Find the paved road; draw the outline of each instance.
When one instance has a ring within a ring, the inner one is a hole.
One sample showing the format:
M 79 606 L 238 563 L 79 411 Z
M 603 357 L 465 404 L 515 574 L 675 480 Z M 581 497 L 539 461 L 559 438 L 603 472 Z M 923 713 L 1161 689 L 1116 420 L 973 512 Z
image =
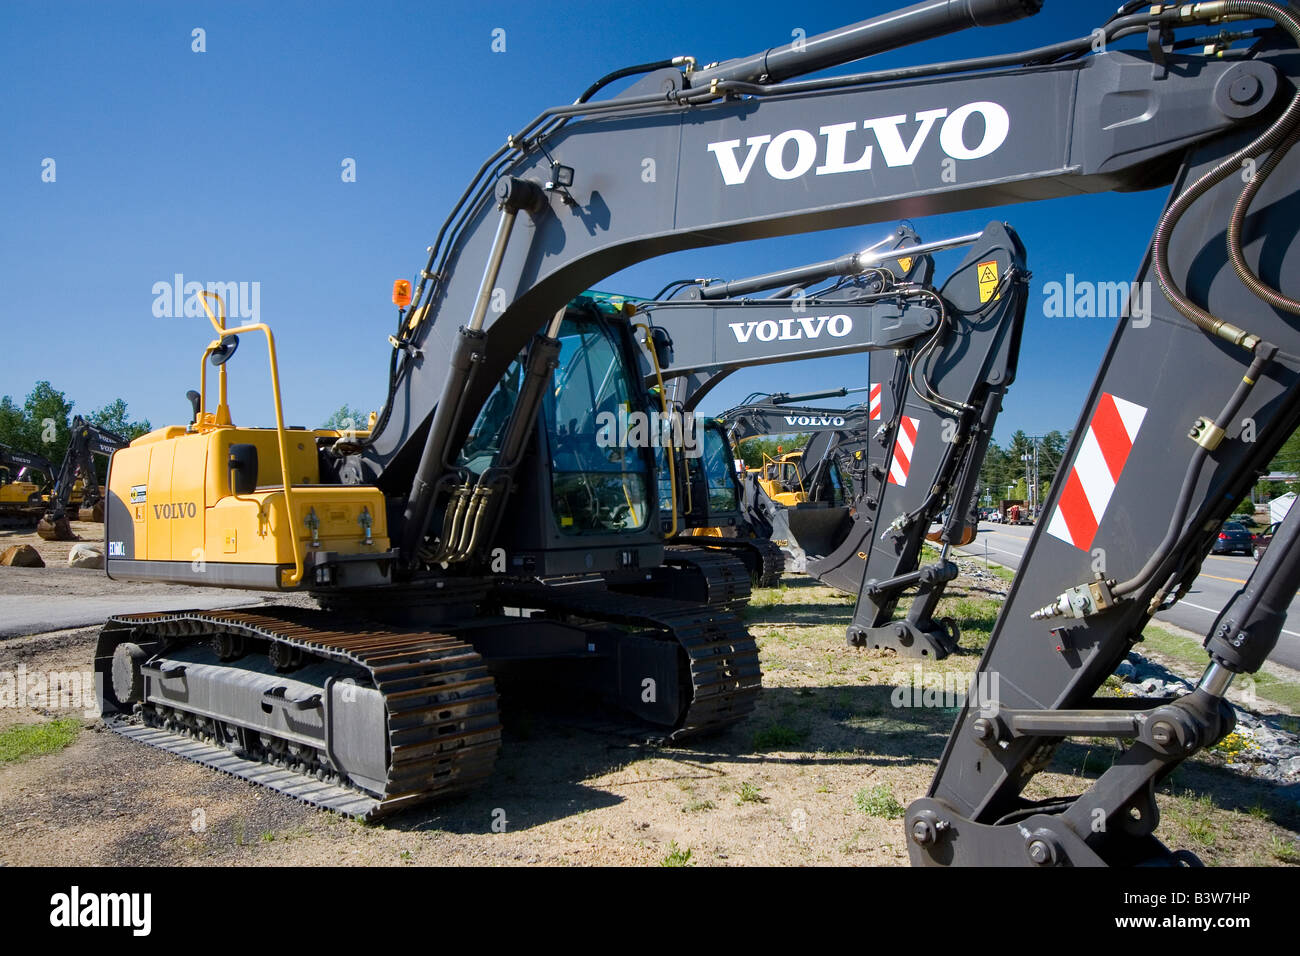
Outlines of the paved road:
M 1207 632 L 1228 600 L 1245 581 L 1254 565 L 1253 558 L 1234 555 L 1211 555 L 1205 561 L 1200 575 L 1186 597 L 1171 609 L 1157 615 L 1157 619 L 1165 620 L 1202 636 Z M 1033 529 L 1028 526 L 1010 526 L 981 522 L 976 541 L 959 551 L 978 558 L 986 555 L 990 561 L 1014 569 L 1018 568 Z M 1270 659 L 1291 668 L 1300 669 L 1300 599 L 1289 606 L 1288 622 Z
M 246 605 L 259 598 L 245 594 L 234 595 L 224 592 L 220 595 L 187 595 L 183 597 L 154 596 L 70 596 L 60 598 L 58 602 L 36 602 L 27 597 L 0 595 L 0 638 L 42 633 L 101 624 L 107 617 L 117 614 L 190 609 L 215 609 Z
M 0 639 L 101 624 L 106 617 L 115 614 L 186 609 L 214 609 L 261 603 L 267 598 L 260 592 L 229 589 L 118 582 L 110 581 L 102 571 L 82 570 L 56 566 L 39 569 L 0 567 Z

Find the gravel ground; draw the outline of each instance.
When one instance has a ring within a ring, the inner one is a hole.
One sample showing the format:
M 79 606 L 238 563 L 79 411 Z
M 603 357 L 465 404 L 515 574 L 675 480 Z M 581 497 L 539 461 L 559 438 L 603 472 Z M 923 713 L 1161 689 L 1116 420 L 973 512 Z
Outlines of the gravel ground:
M 414 811 L 377 826 L 361 825 L 116 736 L 90 715 L 75 742 L 57 753 L 0 765 L 0 863 L 8 865 L 309 865 L 330 864 L 655 865 L 669 860 L 697 865 L 907 864 L 906 846 L 891 801 L 903 806 L 926 791 L 956 711 L 896 708 L 890 699 L 911 663 L 846 647 L 841 636 L 851 608 L 843 596 L 802 578 L 788 578 L 780 589 L 760 593 L 745 615 L 761 646 L 766 688 L 755 715 L 726 733 L 689 748 L 650 748 L 626 736 L 584 729 L 559 715 L 519 706 L 506 711 L 503 748 L 493 778 L 474 794 Z M 1163 787 L 1161 837 L 1174 846 L 1190 846 L 1210 863 L 1278 864 L 1290 859 L 1300 827 L 1296 790 L 1196 761 L 1183 765 Z M 0 671 L 88 671 L 97 628 L 83 627 L 0 640 Z M 33 599 L 120 594 L 122 587 L 95 573 L 55 566 L 27 573 L 0 567 L 0 595 L 19 592 Z M 1050 772 L 1032 782 L 1028 796 L 1076 791 L 1108 765 L 1115 750 L 1101 742 L 1065 745 Z M 1005 584 L 973 568 L 950 588 L 945 611 L 965 620 L 964 633 L 975 639 L 989 626 Z M 43 708 L 0 708 L 0 729 L 63 715 Z M 962 681 L 979 660 L 973 649 L 942 662 Z M 163 586 L 135 586 L 141 601 L 176 595 Z

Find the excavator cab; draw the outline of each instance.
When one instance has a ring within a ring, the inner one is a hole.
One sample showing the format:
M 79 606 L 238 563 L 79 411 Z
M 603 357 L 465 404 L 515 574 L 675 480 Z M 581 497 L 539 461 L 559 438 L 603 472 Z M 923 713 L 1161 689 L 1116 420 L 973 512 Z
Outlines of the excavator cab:
M 601 298 L 583 296 L 571 303 L 559 328 L 557 364 L 542 397 L 533 446 L 520 471 L 520 486 L 502 522 L 509 573 L 543 577 L 659 564 L 662 546 L 654 453 L 660 446 L 660 420 L 651 411 L 636 369 L 631 330 L 621 307 Z M 471 452 L 489 439 L 495 412 L 504 421 L 520 362 L 515 363 L 487 402 L 460 457 L 471 465 L 475 457 Z M 478 453 L 490 457 L 487 446 Z
M 793 506 L 807 500 L 800 467 L 803 454 L 802 450 L 781 454 L 779 458 L 773 459 L 764 454 L 763 464 L 757 469 L 760 484 L 768 495 L 777 503 L 787 506 Z
M 687 529 L 709 529 L 720 535 L 724 529 L 736 527 L 741 521 L 740 507 L 741 489 L 734 467 L 730 444 L 722 424 L 714 419 L 701 426 L 696 454 L 685 456 L 686 467 L 684 523 Z
M 643 446 L 651 437 L 649 418 L 633 420 L 633 391 L 637 387 L 621 354 L 620 341 L 614 328 L 602 319 L 566 318 L 560 332 L 561 353 L 554 388 L 547 391 L 542 402 L 542 423 L 549 447 L 552 511 L 560 534 L 570 536 L 593 532 L 639 531 L 648 525 L 650 506 L 648 495 L 652 466 Z

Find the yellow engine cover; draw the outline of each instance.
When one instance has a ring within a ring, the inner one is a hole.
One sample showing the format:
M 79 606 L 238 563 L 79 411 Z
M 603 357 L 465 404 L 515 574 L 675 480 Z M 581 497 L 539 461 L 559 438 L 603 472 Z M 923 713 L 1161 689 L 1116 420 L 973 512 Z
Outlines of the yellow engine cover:
M 32 496 L 40 490 L 36 484 L 24 481 L 14 481 L 0 486 L 0 505 L 16 505 L 27 506 Z
M 320 484 L 316 437 L 337 435 L 332 431 L 288 430 L 288 461 L 292 515 L 284 491 L 276 429 L 221 427 L 193 432 L 174 426 L 144 435 L 112 455 L 106 502 L 106 567 L 110 578 L 276 589 L 286 587 L 286 573 L 295 567 L 295 548 L 310 566 L 337 556 L 382 556 L 389 548 L 384 497 L 377 487 Z M 234 444 L 252 444 L 258 451 L 257 489 L 249 495 L 234 495 L 229 476 L 230 447 Z

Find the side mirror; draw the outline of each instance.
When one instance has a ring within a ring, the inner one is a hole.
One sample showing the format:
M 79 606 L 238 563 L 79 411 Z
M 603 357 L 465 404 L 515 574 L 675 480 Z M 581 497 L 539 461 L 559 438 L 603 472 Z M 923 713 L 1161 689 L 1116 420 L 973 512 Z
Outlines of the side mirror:
M 229 447 L 228 468 L 229 483 L 232 493 L 238 496 L 250 495 L 257 489 L 258 455 L 256 445 L 238 442 Z
M 210 362 L 215 366 L 223 366 L 235 353 L 238 346 L 239 340 L 237 335 L 227 335 L 222 337 L 219 345 L 210 354 Z

